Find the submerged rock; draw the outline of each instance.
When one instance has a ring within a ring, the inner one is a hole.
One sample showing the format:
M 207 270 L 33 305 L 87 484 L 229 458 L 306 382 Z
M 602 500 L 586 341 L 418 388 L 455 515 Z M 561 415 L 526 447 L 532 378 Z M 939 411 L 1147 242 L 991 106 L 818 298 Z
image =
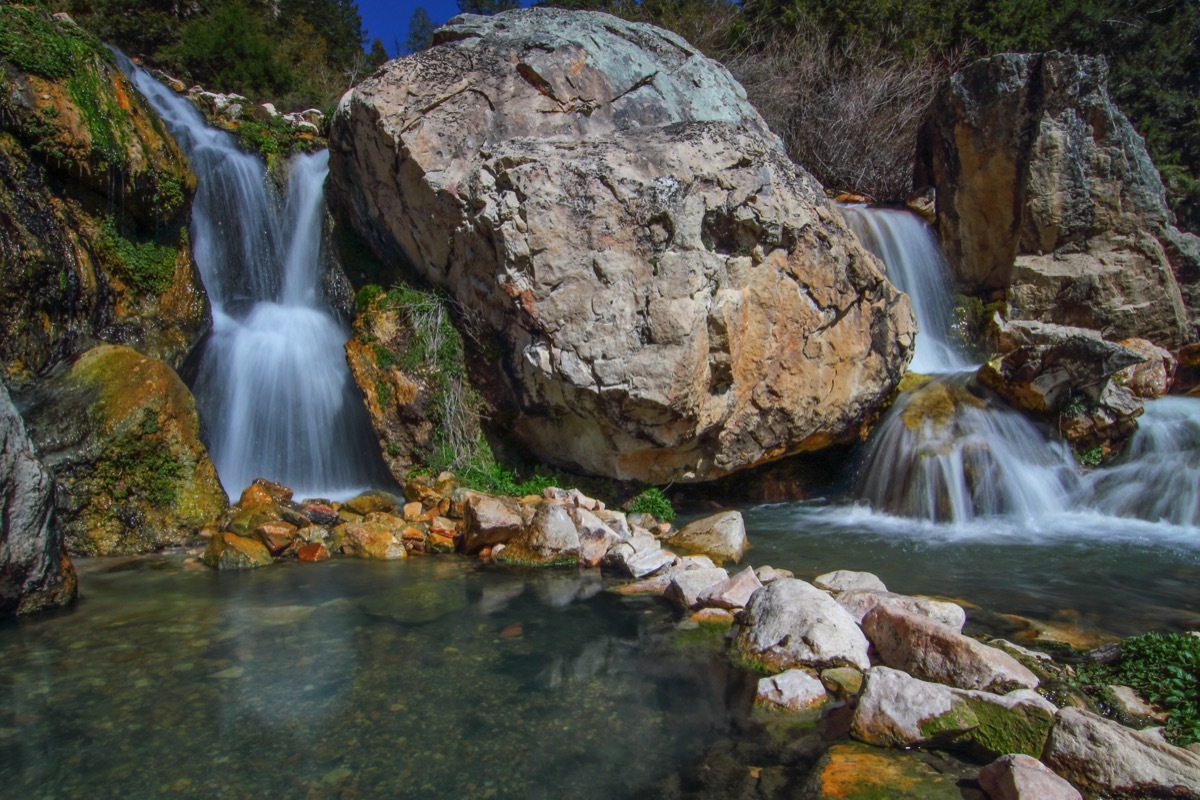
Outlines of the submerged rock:
M 164 364 L 121 346 L 101 345 L 82 355 L 67 369 L 44 381 L 33 394 L 29 414 L 30 434 L 60 487 L 56 504 L 68 551 L 91 556 L 140 553 L 193 540 L 199 527 L 223 512 L 228 502 L 199 434 L 200 425 L 193 397 L 174 371 Z M 269 519 L 261 519 L 245 533 Z
M 54 481 L 48 470 L 37 460 L 20 417 L 12 403 L 6 387 L 0 381 L 0 618 L 66 605 L 75 599 L 77 591 L 76 574 L 63 549 L 62 533 L 54 516 Z
M 954 776 L 945 774 L 935 769 L 915 755 L 848 742 L 835 744 L 816 764 L 806 785 L 804 797 L 816 800 L 947 800 L 962 800 L 963 795 Z
M 469 606 L 465 583 L 454 580 L 438 580 L 403 584 L 385 592 L 368 595 L 360 601 L 360 606 L 367 615 L 386 618 L 402 624 L 425 624 L 462 611 Z
M 914 329 L 907 299 L 895 290 L 825 198 L 817 182 L 793 164 L 727 72 L 671 33 L 597 13 L 535 7 L 489 17 L 459 16 L 439 32 L 434 48 L 391 62 L 344 97 L 332 122 L 330 190 L 356 229 L 386 262 L 412 264 L 431 282 L 446 289 L 497 352 L 473 360 L 473 376 L 525 444 L 546 461 L 584 472 L 651 482 L 706 479 L 850 437 L 896 384 L 911 353 Z
M 1195 338 L 1200 305 L 1185 307 L 1175 275 L 1200 275 L 1200 251 L 1195 238 L 1173 228 L 1163 185 L 1141 138 L 1106 95 L 1107 67 L 1102 59 L 1054 52 L 1042 54 L 1001 54 L 974 63 L 954 75 L 936 101 L 921 145 L 927 175 L 936 185 L 936 201 L 942 244 L 962 283 L 973 293 L 1006 292 L 1013 319 L 1036 320 L 1093 329 L 1114 341 L 1137 336 L 1171 349 Z
M 273 563 L 272 555 L 262 543 L 254 539 L 226 532 L 217 534 L 210 538 L 202 558 L 204 565 L 220 570 L 235 570 L 255 568 L 269 565 Z
M 782 578 L 774 581 L 755 593 L 744 611 L 740 630 L 732 645 L 736 657 L 745 663 L 760 666 L 769 671 L 780 671 L 797 667 L 852 666 L 865 671 L 870 665 L 867 639 L 849 614 L 826 593 L 803 581 L 792 578 Z
M 790 711 L 801 711 L 818 708 L 825 703 L 828 698 L 822 682 L 803 670 L 792 669 L 773 676 L 765 677 L 759 680 L 756 692 L 755 703 L 774 706 Z

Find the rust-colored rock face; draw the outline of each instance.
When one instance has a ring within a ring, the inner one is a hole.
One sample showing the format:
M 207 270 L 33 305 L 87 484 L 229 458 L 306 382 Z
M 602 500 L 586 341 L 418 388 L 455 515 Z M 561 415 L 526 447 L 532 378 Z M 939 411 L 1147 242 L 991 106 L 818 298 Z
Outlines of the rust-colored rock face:
M 437 47 L 390 64 L 343 98 L 331 130 L 331 190 L 357 229 L 385 261 L 407 264 L 450 293 L 477 334 L 473 377 L 518 436 L 543 459 L 573 470 L 645 481 L 702 480 L 850 437 L 897 383 L 910 356 L 914 329 L 908 301 L 887 282 L 877 261 L 863 250 L 811 177 L 792 164 L 727 72 L 672 34 L 599 14 L 534 8 L 490 17 L 459 16 L 441 31 Z
M 936 187 L 938 221 L 944 248 L 966 289 L 974 293 L 1004 292 L 1011 307 L 1009 318 L 1070 325 L 1098 331 L 1112 341 L 1138 336 L 1170 349 L 1195 338 L 1198 319 L 1190 318 L 1179 286 L 1191 298 L 1200 272 L 1200 240 L 1173 229 L 1162 183 L 1141 138 L 1106 95 L 1107 70 L 1103 60 L 1058 53 L 1026 55 L 1004 54 L 976 62 L 955 75 L 936 103 L 921 148 L 928 178 Z

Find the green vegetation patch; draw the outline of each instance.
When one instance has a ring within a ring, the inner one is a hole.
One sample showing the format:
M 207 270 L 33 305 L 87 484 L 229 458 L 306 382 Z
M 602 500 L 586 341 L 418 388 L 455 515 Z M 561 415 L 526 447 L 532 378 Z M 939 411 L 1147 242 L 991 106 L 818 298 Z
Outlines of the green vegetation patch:
M 628 513 L 646 513 L 658 519 L 670 522 L 675 519 L 676 513 L 669 499 L 657 487 L 650 487 L 638 494 L 627 504 Z
M 1087 664 L 1078 668 L 1079 679 L 1092 694 L 1101 693 L 1106 686 L 1113 684 L 1128 685 L 1151 702 L 1166 709 L 1169 715 L 1165 731 L 1168 741 L 1180 747 L 1200 741 L 1200 637 L 1189 633 L 1163 633 L 1154 632 L 1128 638 L 1121 643 L 1121 656 L 1116 664 Z
M 111 217 L 103 220 L 96 242 L 103 258 L 110 263 L 121 277 L 134 291 L 143 294 L 161 294 L 169 288 L 174 280 L 175 262 L 179 254 L 180 245 L 176 243 L 163 243 L 153 240 L 140 240 L 127 237 L 118 230 Z
M 82 61 L 100 51 L 100 41 L 79 27 L 67 24 L 58 24 L 43 10 L 13 5 L 0 5 L 0 58 L 9 62 L 21 70 L 52 80 L 67 79 L 76 73 Z

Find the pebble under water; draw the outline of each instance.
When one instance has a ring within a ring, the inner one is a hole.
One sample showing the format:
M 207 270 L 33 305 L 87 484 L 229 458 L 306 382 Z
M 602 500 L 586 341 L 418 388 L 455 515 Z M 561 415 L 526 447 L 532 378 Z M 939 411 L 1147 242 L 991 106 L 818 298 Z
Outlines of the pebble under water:
M 456 558 L 427 558 L 385 563 L 338 560 L 319 565 L 281 565 L 247 574 L 214 573 L 176 556 L 82 563 L 83 599 L 75 609 L 0 626 L 0 796 L 28 798 L 273 797 L 321 798 L 448 797 L 503 798 L 660 796 L 658 786 L 679 784 L 676 773 L 731 733 L 739 709 L 748 712 L 753 686 L 718 654 L 719 637 L 680 630 L 670 609 L 660 601 L 602 593 L 600 576 L 573 570 L 501 571 Z

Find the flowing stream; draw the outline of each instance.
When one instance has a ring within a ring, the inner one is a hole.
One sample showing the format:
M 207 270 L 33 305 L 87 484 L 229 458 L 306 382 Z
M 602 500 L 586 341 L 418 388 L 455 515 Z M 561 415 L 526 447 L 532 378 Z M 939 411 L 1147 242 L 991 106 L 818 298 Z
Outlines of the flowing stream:
M 302 495 L 342 497 L 388 482 L 361 399 L 347 368 L 343 347 L 349 332 L 334 316 L 321 288 L 324 205 L 323 184 L 329 168 L 327 151 L 292 157 L 283 196 L 273 188 L 263 161 L 240 150 L 230 134 L 211 128 L 186 98 L 178 96 L 117 52 L 118 63 L 161 117 L 190 162 L 198 181 L 190 228 L 194 256 L 213 309 L 213 329 L 202 350 L 193 391 L 207 432 L 209 451 L 224 488 L 234 497 L 257 476 L 279 481 Z

